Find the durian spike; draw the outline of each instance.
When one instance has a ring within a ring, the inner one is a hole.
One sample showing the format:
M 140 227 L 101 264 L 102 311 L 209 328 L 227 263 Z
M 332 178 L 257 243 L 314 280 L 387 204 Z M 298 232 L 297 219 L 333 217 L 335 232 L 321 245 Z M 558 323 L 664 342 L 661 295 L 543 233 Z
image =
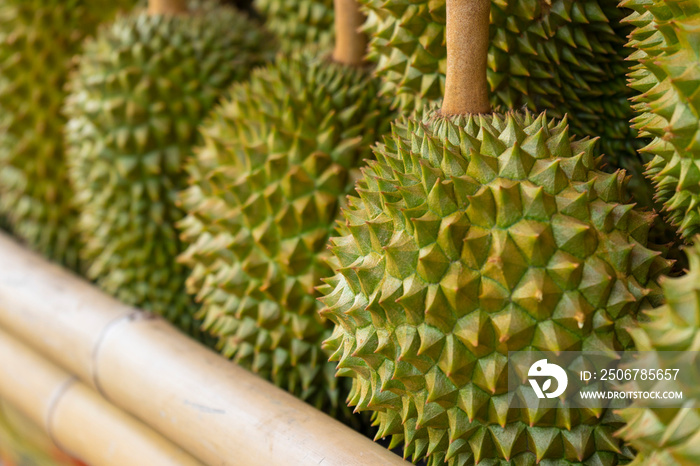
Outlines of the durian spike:
M 333 58 L 336 62 L 354 66 L 362 65 L 366 51 L 367 43 L 366 36 L 359 31 L 365 20 L 364 16 L 360 11 L 358 2 L 355 0 L 334 0 L 335 16 L 335 30 L 336 34 L 335 47 L 333 53 Z
M 187 10 L 187 0 L 148 0 L 148 13 L 151 15 L 172 15 L 185 13 Z
M 491 111 L 489 100 L 487 77 L 486 73 L 489 41 L 489 18 L 491 1 L 487 0 L 447 0 L 447 27 L 446 31 L 447 65 L 445 92 L 442 108 L 442 115 L 472 114 L 487 113 Z

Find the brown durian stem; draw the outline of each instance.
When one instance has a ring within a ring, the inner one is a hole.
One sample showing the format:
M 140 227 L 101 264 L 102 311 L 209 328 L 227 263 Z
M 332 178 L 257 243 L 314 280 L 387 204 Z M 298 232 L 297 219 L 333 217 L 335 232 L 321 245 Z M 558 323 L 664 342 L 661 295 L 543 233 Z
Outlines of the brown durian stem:
M 367 40 L 364 34 L 359 31 L 365 19 L 364 15 L 360 11 L 357 0 L 334 0 L 335 15 L 335 48 L 333 54 L 334 61 L 348 65 L 357 66 L 362 64 L 366 50 L 367 44 Z
M 442 112 L 445 115 L 490 113 L 491 112 L 486 72 L 489 41 L 489 28 L 490 0 L 447 0 L 447 30 L 446 34 L 447 52 L 447 71 Z
M 148 13 L 152 15 L 169 15 L 182 14 L 187 12 L 187 0 L 148 0 Z

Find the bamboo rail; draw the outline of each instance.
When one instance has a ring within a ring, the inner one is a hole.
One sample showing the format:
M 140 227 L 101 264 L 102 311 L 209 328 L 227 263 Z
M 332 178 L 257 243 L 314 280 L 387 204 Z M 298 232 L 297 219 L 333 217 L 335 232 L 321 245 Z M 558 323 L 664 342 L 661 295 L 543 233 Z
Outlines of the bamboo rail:
M 110 404 L 95 392 L 76 380 L 73 376 L 51 364 L 4 331 L 0 331 L 0 397 L 43 429 L 59 448 L 91 466 L 103 466 L 130 464 L 146 464 L 156 466 L 196 466 L 202 464 L 141 423 Z
M 409 465 L 401 458 L 287 393 L 241 368 L 182 334 L 166 322 L 124 305 L 63 269 L 22 248 L 6 235 L 0 233 L 0 326 L 104 395 L 106 399 L 132 414 L 201 461 L 211 465 L 356 465 Z

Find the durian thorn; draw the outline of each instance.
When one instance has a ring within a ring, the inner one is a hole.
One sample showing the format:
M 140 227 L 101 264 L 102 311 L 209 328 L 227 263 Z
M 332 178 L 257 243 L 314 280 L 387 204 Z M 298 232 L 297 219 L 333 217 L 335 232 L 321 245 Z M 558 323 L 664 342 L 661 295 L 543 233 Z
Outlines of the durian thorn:
M 171 15 L 184 14 L 188 11 L 187 4 L 187 0 L 148 0 L 148 13 L 151 15 Z
M 365 20 L 365 16 L 361 13 L 357 0 L 334 0 L 335 16 L 335 46 L 332 57 L 336 62 L 352 66 L 362 66 L 367 47 L 367 41 L 366 37 L 360 30 Z

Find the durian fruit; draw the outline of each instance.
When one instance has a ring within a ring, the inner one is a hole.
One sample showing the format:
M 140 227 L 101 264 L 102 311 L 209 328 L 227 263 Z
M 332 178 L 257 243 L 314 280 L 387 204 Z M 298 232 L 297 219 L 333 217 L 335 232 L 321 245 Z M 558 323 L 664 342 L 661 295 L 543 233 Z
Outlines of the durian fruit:
M 374 149 L 376 161 L 370 162 L 343 212 L 344 222 L 330 246 L 340 266 L 322 289 L 323 314 L 337 325 L 326 345 L 338 367 L 337 375 L 354 379 L 349 403 L 359 411 L 373 411 L 379 438 L 392 436 L 392 447 L 404 443 L 405 456 L 415 461 L 427 456 L 429 465 L 514 464 L 618 464 L 632 457 L 630 450 L 613 435 L 622 421 L 613 411 L 576 405 L 576 400 L 556 400 L 556 406 L 509 410 L 512 400 L 526 392 L 508 393 L 507 361 L 508 351 L 614 351 L 630 348 L 631 340 L 625 329 L 640 310 L 659 300 L 655 278 L 669 267 L 668 262 L 646 246 L 652 214 L 625 203 L 625 172 L 600 172 L 593 139 L 570 138 L 568 122 L 526 112 L 489 113 L 485 58 L 488 47 L 488 0 L 448 0 L 447 40 L 452 51 L 447 58 L 446 94 L 441 111 L 424 110 L 422 119 L 404 118 L 393 124 L 392 134 Z
M 75 229 L 76 212 L 70 203 L 71 195 L 64 156 L 62 131 L 65 121 L 60 112 L 65 96 L 64 86 L 70 72 L 72 56 L 80 52 L 83 39 L 94 33 L 100 22 L 110 20 L 119 9 L 131 7 L 135 0 L 121 0 L 106 2 L 75 0 L 1 0 L 0 5 L 0 214 L 6 218 L 10 229 L 31 247 L 52 259 L 74 268 L 78 261 L 78 246 Z
M 317 314 L 320 307 L 315 289 L 331 270 L 327 262 L 326 243 L 346 195 L 352 191 L 358 166 L 371 154 L 369 145 L 388 129 L 391 118 L 388 100 L 377 97 L 378 82 L 361 62 L 366 43 L 357 30 L 362 21 L 355 0 L 337 0 L 337 40 L 333 57 L 308 51 L 278 58 L 275 64 L 255 71 L 248 82 L 234 85 L 229 98 L 215 110 L 202 131 L 205 141 L 190 165 L 192 184 L 181 196 L 188 215 L 180 224 L 188 248 L 181 259 L 193 269 L 187 285 L 202 305 L 203 327 L 217 337 L 222 354 L 318 407 L 336 415 L 337 407 L 346 408 L 327 354 L 322 351 L 320 343 L 330 335 L 332 325 Z
M 279 37 L 281 51 L 288 53 L 309 44 L 314 44 L 324 49 L 332 46 L 334 37 L 334 29 L 333 0 L 254 0 L 253 5 L 266 19 L 266 26 Z
M 690 238 L 700 230 L 700 169 L 698 165 L 700 157 L 700 97 L 697 91 L 700 62 L 698 43 L 700 32 L 697 25 L 700 15 L 696 1 L 657 0 L 651 1 L 627 0 L 621 3 L 634 12 L 625 20 L 636 27 L 630 37 L 629 46 L 636 50 L 629 58 L 637 63 L 630 74 L 630 87 L 640 93 L 633 98 L 634 108 L 640 114 L 632 121 L 642 137 L 653 137 L 653 141 L 642 150 L 654 157 L 647 166 L 647 174 L 655 184 L 657 198 L 664 203 L 670 222 L 677 226 L 683 238 Z
M 639 351 L 661 351 L 678 352 L 658 359 L 666 364 L 663 368 L 680 369 L 675 382 L 663 390 L 683 391 L 684 403 L 683 407 L 648 407 L 640 400 L 620 413 L 628 424 L 618 433 L 638 451 L 633 466 L 688 466 L 700 464 L 700 407 L 697 402 L 700 397 L 700 386 L 698 382 L 700 375 L 700 361 L 697 355 L 700 350 L 700 246 L 696 245 L 686 250 L 690 264 L 690 272 L 683 277 L 663 280 L 662 284 L 665 300 L 665 305 L 650 312 L 650 320 L 630 332 Z M 648 363 L 644 368 L 649 369 Z
M 190 9 L 180 14 L 162 14 L 151 8 L 152 13 L 138 12 L 120 18 L 100 30 L 95 40 L 88 42 L 71 85 L 71 93 L 66 111 L 70 118 L 67 129 L 71 178 L 76 188 L 76 200 L 81 210 L 79 225 L 84 242 L 84 256 L 89 266 L 87 273 L 101 288 L 125 302 L 163 315 L 186 330 L 194 331 L 192 314 L 194 305 L 185 290 L 186 268 L 175 259 L 184 249 L 174 225 L 184 214 L 176 205 L 177 193 L 186 187 L 185 161 L 198 139 L 197 126 L 230 84 L 248 76 L 250 70 L 270 58 L 271 38 L 242 12 L 210 2 L 194 2 Z
M 625 75 L 627 71 L 625 42 L 631 26 L 620 23 L 626 13 L 617 7 L 617 0 L 555 0 L 544 2 L 532 0 L 493 0 L 491 6 L 491 35 L 488 76 L 493 104 L 514 108 L 525 106 L 534 111 L 548 110 L 551 115 L 559 118 L 568 113 L 572 131 L 579 136 L 601 136 L 604 153 L 635 155 L 636 143 L 627 123 L 632 116 L 627 98 L 631 93 L 626 87 Z M 366 29 L 371 35 L 370 58 L 378 63 L 377 72 L 384 80 L 383 92 L 395 98 L 395 105 L 402 109 L 420 108 L 428 101 L 440 99 L 444 91 L 447 53 L 444 38 L 446 19 L 446 0 L 361 0 L 369 14 Z

